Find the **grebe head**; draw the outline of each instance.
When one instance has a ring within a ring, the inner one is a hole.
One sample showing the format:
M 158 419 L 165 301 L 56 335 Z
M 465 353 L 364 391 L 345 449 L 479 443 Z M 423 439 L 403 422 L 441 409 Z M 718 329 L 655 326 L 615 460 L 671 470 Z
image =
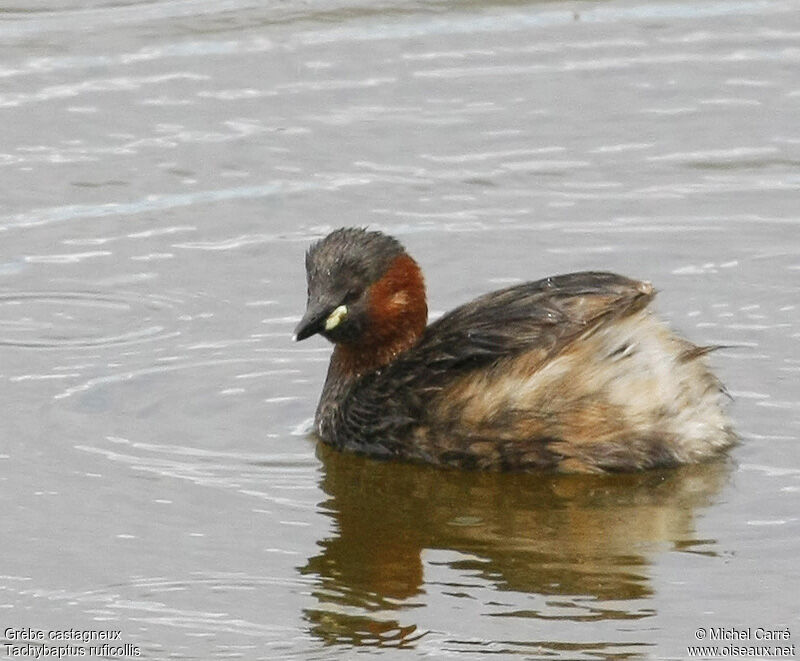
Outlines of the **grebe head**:
M 427 321 L 424 281 L 418 266 L 396 239 L 379 232 L 356 228 L 341 228 L 311 246 L 306 255 L 308 294 L 307 311 L 295 330 L 295 339 L 301 340 L 319 333 L 337 345 L 357 348 L 367 355 L 374 354 L 369 363 L 387 362 L 396 354 L 410 347 L 422 333 Z

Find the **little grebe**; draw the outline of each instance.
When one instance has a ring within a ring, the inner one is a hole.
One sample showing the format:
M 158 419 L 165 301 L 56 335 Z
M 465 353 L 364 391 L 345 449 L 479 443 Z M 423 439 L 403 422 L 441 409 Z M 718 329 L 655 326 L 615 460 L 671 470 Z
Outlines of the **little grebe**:
M 306 256 L 309 305 L 294 334 L 298 341 L 319 333 L 335 344 L 323 392 L 316 412 L 315 429 L 323 441 L 335 447 L 379 457 L 393 457 L 446 466 L 502 470 L 549 468 L 570 472 L 626 471 L 701 461 L 729 446 L 735 438 L 723 409 L 724 389 L 706 365 L 705 354 L 714 347 L 698 347 L 677 336 L 645 309 L 654 296 L 652 285 L 610 273 L 584 272 L 555 276 L 486 294 L 450 312 L 428 326 L 424 280 L 419 267 L 396 239 L 376 231 L 343 227 L 311 246 Z

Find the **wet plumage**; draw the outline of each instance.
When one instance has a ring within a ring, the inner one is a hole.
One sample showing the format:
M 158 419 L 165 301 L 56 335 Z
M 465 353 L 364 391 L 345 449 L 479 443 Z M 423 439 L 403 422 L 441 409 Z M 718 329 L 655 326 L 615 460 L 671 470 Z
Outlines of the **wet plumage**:
M 348 228 L 335 231 L 309 249 L 306 262 L 309 288 L 308 309 L 296 332 L 299 340 L 318 332 L 336 344 L 314 423 L 321 440 L 340 449 L 456 467 L 515 470 L 547 468 L 565 471 L 624 471 L 700 461 L 731 445 L 734 437 L 723 409 L 724 391 L 705 363 L 706 350 L 676 336 L 646 309 L 655 294 L 651 285 L 610 273 L 586 272 L 556 276 L 489 293 L 451 311 L 428 326 L 423 277 L 416 264 L 396 240 L 378 232 Z

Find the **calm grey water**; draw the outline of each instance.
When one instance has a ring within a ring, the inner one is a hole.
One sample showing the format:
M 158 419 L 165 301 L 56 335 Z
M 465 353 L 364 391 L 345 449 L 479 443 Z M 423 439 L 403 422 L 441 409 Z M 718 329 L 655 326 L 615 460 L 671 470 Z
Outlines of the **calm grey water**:
M 0 623 L 5 643 L 21 644 L 7 628 L 113 630 L 148 659 L 552 658 L 561 659 L 685 658 L 699 627 L 789 628 L 793 645 L 800 641 L 800 6 L 795 0 L 627 0 L 603 2 L 328 0 L 285 2 L 253 0 L 32 0 L 0 7 L 0 503 Z M 672 325 L 697 342 L 731 345 L 712 359 L 733 396 L 731 411 L 743 440 L 726 461 L 675 471 L 616 477 L 480 475 L 372 462 L 319 449 L 307 433 L 330 351 L 319 338 L 295 346 L 289 337 L 306 301 L 302 254 L 311 240 L 348 223 L 396 233 L 426 270 L 435 315 L 494 287 L 559 272 L 600 267 L 653 281 L 660 290 L 658 308 Z

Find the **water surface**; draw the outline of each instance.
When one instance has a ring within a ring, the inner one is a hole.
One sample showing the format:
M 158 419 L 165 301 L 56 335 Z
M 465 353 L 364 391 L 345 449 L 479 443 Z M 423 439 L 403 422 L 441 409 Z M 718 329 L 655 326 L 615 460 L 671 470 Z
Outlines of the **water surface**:
M 0 178 L 0 391 L 4 403 L 0 456 L 0 489 L 7 523 L 0 541 L 2 628 L 121 630 L 121 638 L 151 659 L 350 659 L 356 654 L 411 658 L 685 658 L 698 627 L 788 627 L 798 643 L 800 522 L 800 221 L 797 216 L 800 182 L 800 11 L 793 0 L 498 2 L 321 0 L 313 3 L 267 3 L 251 0 L 37 1 L 0 8 Z M 308 243 L 336 226 L 367 225 L 396 234 L 425 269 L 433 315 L 493 288 L 558 272 L 595 268 L 613 270 L 656 283 L 659 311 L 694 342 L 728 344 L 712 361 L 734 398 L 730 409 L 743 440 L 728 458 L 711 464 L 632 476 L 483 475 L 373 462 L 319 448 L 307 433 L 330 351 L 320 338 L 294 345 L 289 336 L 304 307 L 303 253 Z

